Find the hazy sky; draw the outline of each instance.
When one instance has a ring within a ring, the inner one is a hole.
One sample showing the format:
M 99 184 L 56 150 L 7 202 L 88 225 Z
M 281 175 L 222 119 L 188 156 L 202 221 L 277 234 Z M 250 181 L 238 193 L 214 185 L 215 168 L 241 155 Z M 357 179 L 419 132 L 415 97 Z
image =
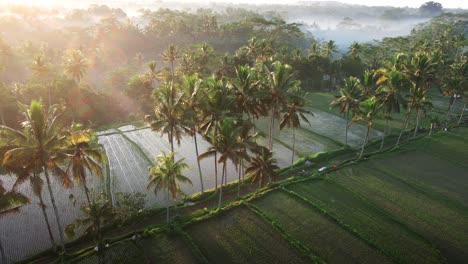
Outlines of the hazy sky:
M 430 0 L 337 0 L 340 2 L 373 6 L 395 6 L 402 7 L 406 6 L 413 7 L 418 7 Z M 282 4 L 293 4 L 299 1 L 311 1 L 309 0 L 236 0 L 232 1 L 228 0 L 161 0 L 167 2 L 202 2 L 206 3 L 213 2 L 246 3 L 255 4 L 267 3 Z M 49 0 L 0 0 L 0 4 L 3 3 L 29 4 L 27 5 L 35 4 L 44 5 L 61 3 L 66 3 L 70 4 L 71 1 Z M 468 0 L 433 0 L 440 3 L 447 8 L 461 8 L 468 9 Z M 88 0 L 81 1 L 77 0 L 75 2 L 85 2 L 104 3 L 109 2 L 116 4 L 119 2 L 135 2 L 133 3 L 155 2 L 150 0 L 94 0 L 96 1 Z M 333 1 L 331 0 L 321 0 L 324 1 Z

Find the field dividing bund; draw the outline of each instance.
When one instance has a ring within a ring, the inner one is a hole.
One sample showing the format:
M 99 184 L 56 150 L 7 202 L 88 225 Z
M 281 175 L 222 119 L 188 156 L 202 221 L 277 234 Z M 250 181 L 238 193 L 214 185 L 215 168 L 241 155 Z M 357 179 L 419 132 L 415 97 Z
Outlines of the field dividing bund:
M 442 263 L 446 261 L 440 254 L 438 250 L 431 246 L 429 242 L 394 219 L 383 211 L 341 187 L 327 180 L 311 180 L 287 186 L 287 190 L 291 191 L 295 194 L 338 222 L 342 226 L 355 234 L 382 251 L 394 261 L 400 263 Z
M 370 246 L 360 238 L 342 228 L 335 222 L 315 208 L 293 196 L 281 191 L 275 191 L 253 201 L 253 204 L 277 223 L 288 233 L 294 238 L 299 240 L 302 244 L 313 252 L 319 257 L 329 263 L 392 263 L 389 259 L 376 249 Z
M 173 264 L 197 263 L 199 262 L 193 254 L 189 248 L 179 236 L 174 233 L 168 234 L 162 233 L 152 235 L 148 238 L 145 238 L 139 242 L 144 252 L 149 263 L 175 263 Z
M 300 255 L 274 228 L 266 223 L 248 208 L 241 206 L 221 213 L 221 214 L 191 225 L 184 229 L 210 263 L 263 263 L 267 264 L 272 263 L 311 263 L 305 257 Z
M 428 239 L 439 248 L 442 252 L 449 260 L 464 259 L 468 258 L 468 216 L 467 212 L 448 207 L 440 201 L 432 199 L 401 181 L 386 174 L 378 171 L 366 168 L 366 163 L 362 163 L 336 172 L 331 179 L 340 185 L 381 208 L 409 227 Z
M 468 211 L 468 172 L 466 168 L 459 167 L 455 166 L 447 160 L 438 158 L 424 151 L 417 150 L 413 151 L 397 153 L 392 155 L 388 155 L 383 159 L 372 159 L 367 162 L 365 166 L 377 171 L 385 173 L 404 182 L 414 188 L 435 199 L 446 202 L 448 206 L 453 206 Z

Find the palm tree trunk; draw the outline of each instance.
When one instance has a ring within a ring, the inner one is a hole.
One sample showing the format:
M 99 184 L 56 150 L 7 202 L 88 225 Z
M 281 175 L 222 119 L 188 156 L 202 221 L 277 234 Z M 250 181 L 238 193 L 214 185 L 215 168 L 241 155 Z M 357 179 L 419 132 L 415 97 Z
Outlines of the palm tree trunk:
M 361 150 L 359 157 L 359 160 L 362 156 L 364 151 L 365 146 L 367 143 L 369 135 L 370 128 L 371 127 L 367 126 L 367 130 L 364 142 L 363 142 Z
M 430 127 L 429 136 L 431 136 L 433 129 L 434 123 L 431 122 Z
M 215 191 L 219 190 L 218 189 L 218 178 L 217 163 L 217 152 L 215 151 L 214 157 L 214 161 L 215 177 Z
M 463 117 L 464 113 L 468 100 L 465 100 L 460 116 L 459 121 L 458 119 L 458 124 L 459 126 Z
M 295 134 L 295 127 L 293 127 L 293 140 L 292 155 L 291 166 L 293 166 L 294 162 L 295 146 L 295 139 L 296 141 Z
M 218 202 L 218 208 L 222 207 L 221 206 L 222 200 L 222 194 L 223 186 L 224 176 L 226 172 L 226 162 L 227 161 L 223 162 L 223 166 L 222 179 L 220 187 L 219 199 Z
M 417 110 L 416 119 L 416 126 L 413 134 L 413 138 L 415 138 L 417 134 L 418 130 L 419 124 L 420 119 L 421 111 L 420 109 Z
M 388 119 L 386 119 L 386 123 L 383 134 L 380 148 L 380 150 L 381 152 L 384 146 L 384 142 L 386 133 L 388 129 Z
M 196 153 L 198 169 L 199 170 L 199 174 L 201 185 L 201 192 L 204 193 L 204 189 L 202 173 L 200 164 L 200 160 L 198 158 L 199 154 L 197 140 L 197 135 L 195 132 L 193 136 L 194 140 Z
M 0 110 L 0 118 L 3 126 L 5 126 L 4 111 L 3 106 Z
M 64 238 L 63 233 L 63 229 L 61 223 L 59 213 L 58 215 L 58 210 L 56 205 L 54 196 L 52 191 L 50 179 L 47 167 L 45 165 L 44 167 L 44 171 L 47 183 L 47 185 L 49 193 L 53 207 L 56 220 L 59 231 L 61 245 L 64 252 L 65 252 Z
M 173 129 L 171 129 L 169 139 L 171 150 L 172 153 L 174 153 L 174 144 L 173 140 L 174 142 L 173 133 Z M 175 155 L 173 158 L 173 162 L 175 157 Z
M 401 138 L 404 132 L 407 128 L 409 122 L 410 112 L 411 114 L 411 109 L 409 109 L 406 115 L 406 116 L 403 129 L 401 131 L 395 146 L 398 146 L 401 140 Z
M 270 122 L 269 144 L 269 150 L 272 151 L 273 144 L 274 128 L 274 118 L 275 108 L 272 108 Z
M 48 231 L 49 237 L 53 247 L 56 248 L 56 243 L 53 236 L 51 229 L 50 223 L 45 209 L 45 205 L 43 200 L 42 195 L 40 195 L 38 196 L 40 203 L 40 207 L 45 220 Z
M 449 105 L 447 113 L 447 119 L 448 121 L 451 111 L 451 110 L 456 101 L 457 97 L 455 95 L 454 99 Z
M 238 185 L 237 196 L 241 195 L 240 194 L 241 178 L 241 162 L 239 162 L 238 166 L 237 164 L 238 172 L 237 170 L 238 174 Z
M 1 263 L 7 263 L 7 261 L 3 246 L 0 238 L 0 251 L 1 259 Z
M 349 145 L 348 144 L 347 142 L 348 140 L 348 136 L 346 135 L 348 135 L 349 119 L 349 110 L 347 110 L 346 115 L 346 119 L 345 134 L 345 146 Z
M 169 203 L 169 190 L 167 190 L 167 195 L 166 200 L 167 198 L 166 211 L 166 221 L 168 225 L 169 223 L 170 218 Z

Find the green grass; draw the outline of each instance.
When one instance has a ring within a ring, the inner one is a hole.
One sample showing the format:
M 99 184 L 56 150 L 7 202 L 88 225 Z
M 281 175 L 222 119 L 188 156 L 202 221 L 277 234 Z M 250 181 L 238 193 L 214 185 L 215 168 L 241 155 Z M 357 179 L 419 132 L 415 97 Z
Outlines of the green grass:
M 262 211 L 284 228 L 284 230 L 300 241 L 313 252 L 322 259 L 329 263 L 390 263 L 389 259 L 384 255 L 354 235 L 341 228 L 337 223 L 325 216 L 309 205 L 292 196 L 280 191 L 276 191 L 260 198 L 252 202 Z
M 345 227 L 361 237 L 381 250 L 398 262 L 405 263 L 440 263 L 444 261 L 437 250 L 431 246 L 428 242 L 371 204 L 357 197 L 352 193 L 331 182 L 323 180 L 314 180 L 295 184 L 286 188 L 291 190 L 303 197 L 339 222 Z
M 309 155 L 314 153 L 336 149 L 341 147 L 341 143 L 332 140 L 324 136 L 314 133 L 308 129 L 309 125 L 304 123 L 300 127 L 295 129 L 295 152 L 301 155 Z M 294 148 L 293 147 L 293 128 L 283 128 L 283 130 L 279 130 L 279 119 L 275 123 L 274 138 L 290 149 Z M 257 128 L 267 137 L 269 136 L 269 118 L 263 118 L 256 121 L 255 122 Z
M 243 207 L 238 207 L 220 215 L 195 224 L 184 229 L 197 245 L 209 262 L 216 263 L 307 263 L 306 259 L 298 254 L 278 233 L 275 229 L 261 219 L 254 213 L 247 208 Z
M 415 151 L 399 153 L 380 159 L 371 160 L 364 165 L 367 167 L 388 173 L 397 178 L 424 192 L 428 195 L 439 199 L 448 200 L 452 200 L 464 206 L 468 211 L 468 172 L 466 168 L 459 167 L 448 161 L 434 156 L 426 152 L 417 150 Z M 436 193 L 442 196 L 437 198 Z
M 144 239 L 139 242 L 150 263 L 171 263 L 175 264 L 192 263 L 198 262 L 189 249 L 186 245 L 177 235 L 173 234 L 156 234 Z
M 330 93 L 324 92 L 318 92 L 314 93 L 310 93 L 307 95 L 307 99 L 310 103 L 312 112 L 314 111 L 314 108 L 323 111 L 342 117 L 343 115 L 339 113 L 339 108 L 334 108 L 330 109 L 330 102 L 335 99 L 335 95 L 339 95 L 339 92 Z M 401 109 L 401 113 L 394 113 L 392 116 L 392 120 L 389 121 L 389 126 L 391 129 L 392 134 L 398 134 L 402 128 L 405 118 L 406 109 Z M 384 131 L 385 127 L 385 119 L 381 117 L 374 120 L 374 129 L 381 131 Z M 420 126 L 423 127 L 429 128 L 430 124 L 429 119 L 423 116 L 420 122 Z M 415 125 L 415 118 L 416 114 L 412 113 L 410 118 L 409 125 L 410 128 Z M 364 122 L 360 121 L 359 124 L 364 125 Z M 432 97 L 440 99 L 439 97 L 434 96 Z M 443 118 L 443 115 L 439 116 Z
M 141 248 L 137 247 L 135 243 L 127 241 L 123 242 L 120 242 L 115 245 L 113 245 L 105 251 L 104 256 L 105 263 L 125 263 L 134 264 L 143 263 L 147 263 L 147 259 L 144 253 Z M 88 256 L 81 260 L 73 263 L 86 264 L 99 264 L 99 257 L 95 254 L 91 254 L 93 255 Z
M 342 186 L 363 197 L 392 215 L 401 222 L 430 240 L 436 245 L 451 259 L 451 256 L 460 255 L 468 256 L 468 214 L 464 211 L 448 207 L 440 201 L 431 198 L 418 191 L 399 180 L 386 174 L 366 167 L 368 165 L 363 163 L 341 170 L 333 175 L 333 180 Z M 411 158 L 406 161 L 411 164 Z

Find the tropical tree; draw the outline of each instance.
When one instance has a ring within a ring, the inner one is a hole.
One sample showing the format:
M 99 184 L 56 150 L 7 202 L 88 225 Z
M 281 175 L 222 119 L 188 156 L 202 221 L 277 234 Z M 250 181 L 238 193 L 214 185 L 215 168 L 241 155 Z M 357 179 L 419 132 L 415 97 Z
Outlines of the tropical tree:
M 93 139 L 93 135 L 90 130 L 81 130 L 79 125 L 74 125 L 69 131 L 67 137 L 67 153 L 70 157 L 67 169 L 67 174 L 71 174 L 77 184 L 82 185 L 87 199 L 88 205 L 91 206 L 90 191 L 87 185 L 87 177 L 88 173 L 95 175 L 102 181 L 103 179 L 103 172 L 100 164 L 103 163 L 102 153 L 98 147 L 93 145 L 92 141 Z
M 348 54 L 349 54 L 353 59 L 358 60 L 360 59 L 360 55 L 362 51 L 362 45 L 357 42 L 353 42 L 349 48 Z
M 3 166 L 12 168 L 21 167 L 21 164 L 31 164 L 32 168 L 36 172 L 43 172 L 45 177 L 48 190 L 58 227 L 63 250 L 65 250 L 64 243 L 63 231 L 52 188 L 49 171 L 52 171 L 54 176 L 57 176 L 61 182 L 63 187 L 68 188 L 71 182 L 67 174 L 60 166 L 67 157 L 63 150 L 66 137 L 61 134 L 61 130 L 59 126 L 59 120 L 61 115 L 57 107 L 52 107 L 46 112 L 40 102 L 32 101 L 29 108 L 20 104 L 25 119 L 22 123 L 23 131 L 4 126 L 0 126 L 1 132 L 11 139 L 10 144 L 12 148 L 5 152 L 3 159 Z
M 222 174 L 218 204 L 218 208 L 221 206 L 222 198 L 223 184 L 227 182 L 227 163 L 230 159 L 234 165 L 238 164 L 241 158 L 244 158 L 245 152 L 243 151 L 244 147 L 244 143 L 240 141 L 241 127 L 237 126 L 234 121 L 227 119 L 223 123 L 218 125 L 218 133 L 212 137 L 210 141 L 211 145 L 204 153 L 200 154 L 199 159 L 203 159 L 207 157 L 211 157 L 218 153 L 220 154 L 219 158 L 217 162 L 223 164 L 222 170 Z
M 166 209 L 167 214 L 166 219 L 168 224 L 170 219 L 169 212 L 169 204 L 171 197 L 173 201 L 176 201 L 178 194 L 181 193 L 180 183 L 191 183 L 190 179 L 189 179 L 182 174 L 183 170 L 187 169 L 188 165 L 184 162 L 184 158 L 175 162 L 175 154 L 176 153 L 172 152 L 168 155 L 163 151 L 161 155 L 159 155 L 155 158 L 156 166 L 151 166 L 149 169 L 150 178 L 149 176 L 149 183 L 147 187 L 148 190 L 154 188 L 155 195 L 162 190 L 166 192 L 166 198 L 167 202 Z
M 197 163 L 199 174 L 201 186 L 201 192 L 204 192 L 203 178 L 200 163 L 198 159 L 199 154 L 197 138 L 198 126 L 200 122 L 200 117 L 199 113 L 201 110 L 202 99 L 204 95 L 202 80 L 196 75 L 192 75 L 188 76 L 184 75 L 182 78 L 182 82 L 181 89 L 183 94 L 184 120 L 188 129 L 188 134 L 193 137 L 197 159 Z
M 346 119 L 345 134 L 345 145 L 347 145 L 348 140 L 348 129 L 350 126 L 350 113 L 355 113 L 358 109 L 360 100 L 362 96 L 362 91 L 361 84 L 360 80 L 356 77 L 349 77 L 344 79 L 344 86 L 339 89 L 340 95 L 337 99 L 333 100 L 330 105 L 333 107 L 340 107 L 340 113 L 344 114 Z
M 83 216 L 75 221 L 75 223 L 70 224 L 66 226 L 65 233 L 68 238 L 73 238 L 75 235 L 77 230 L 84 228 L 84 235 L 89 235 L 93 237 L 99 257 L 99 263 L 104 263 L 104 257 L 103 253 L 105 249 L 108 245 L 104 245 L 103 228 L 106 225 L 112 223 L 115 215 L 114 211 L 110 202 L 104 194 L 100 194 L 97 198 L 93 198 L 91 202 L 82 204 L 80 207 Z
M 369 98 L 359 103 L 359 110 L 358 115 L 355 116 L 354 120 L 359 120 L 363 119 L 365 120 L 367 124 L 367 128 L 359 156 L 359 158 L 361 158 L 363 154 L 365 146 L 368 143 L 369 139 L 369 134 L 371 129 L 373 125 L 373 120 L 380 110 L 380 105 L 378 100 L 375 96 L 370 98 Z
M 260 147 L 259 151 L 258 151 L 256 156 L 251 158 L 251 160 L 245 171 L 248 176 L 252 178 L 252 182 L 258 182 L 260 188 L 262 185 L 265 178 L 268 178 L 269 182 L 271 182 L 271 178 L 276 178 L 277 174 L 276 170 L 279 169 L 277 162 L 275 158 L 273 158 L 273 153 L 269 149 L 264 147 Z
M 261 96 L 259 89 L 260 87 L 260 81 L 257 79 L 255 69 L 250 67 L 246 65 L 237 67 L 235 71 L 235 77 L 230 80 L 229 84 L 234 93 L 236 109 L 242 114 L 246 114 L 249 120 L 252 121 L 252 117 L 257 119 L 260 115 L 265 113 L 265 106 L 260 102 Z
M 36 55 L 34 59 L 30 68 L 34 77 L 42 81 L 44 81 L 50 72 L 50 66 L 46 61 L 43 55 Z
M 397 147 L 401 140 L 402 135 L 408 126 L 411 114 L 419 100 L 422 103 L 421 99 L 422 100 L 427 102 L 426 93 L 427 95 L 427 90 L 430 86 L 433 80 L 435 72 L 435 64 L 429 56 L 425 53 L 417 53 L 413 56 L 412 56 L 408 63 L 404 64 L 403 71 L 411 83 L 410 87 L 410 91 L 408 96 L 409 100 L 404 123 L 396 144 Z M 422 104 L 421 104 L 418 105 L 417 122 L 416 126 L 420 125 L 419 124 L 419 120 L 420 114 L 419 110 L 422 110 Z M 417 132 L 417 127 L 415 131 Z
M 428 90 L 424 89 L 418 89 L 409 95 L 409 99 L 412 103 L 412 107 L 416 113 L 416 123 L 413 135 L 413 139 L 416 136 L 419 126 L 420 119 L 422 114 L 425 114 L 428 109 L 432 109 L 432 104 L 429 99 L 427 95 Z
M 292 72 L 292 68 L 288 64 L 283 64 L 279 61 L 277 61 L 272 64 L 272 69 L 271 71 L 267 68 L 264 70 L 267 75 L 263 79 L 263 85 L 266 90 L 265 101 L 269 109 L 270 115 L 269 140 L 269 149 L 272 150 L 273 146 L 274 129 L 274 125 L 275 119 L 279 116 L 280 112 L 288 102 L 288 97 L 290 92 L 297 89 L 301 83 L 297 80 L 295 80 Z
M 145 121 L 150 124 L 151 129 L 168 135 L 168 140 L 170 144 L 171 152 L 174 152 L 174 139 L 179 145 L 182 135 L 187 129 L 183 123 L 183 94 L 175 88 L 171 81 L 158 89 L 157 89 L 153 97 L 155 101 L 155 105 L 154 109 L 155 115 L 153 117 L 149 115 L 145 116 Z
M 443 91 L 443 95 L 450 96 L 449 106 L 447 112 L 447 118 L 449 118 L 452 108 L 458 98 L 463 96 L 467 90 L 468 84 L 468 75 L 467 58 L 464 56 L 462 56 L 453 63 L 449 67 L 448 71 L 443 79 L 443 86 L 442 84 Z
M 171 71 L 171 77 L 170 81 L 173 83 L 175 80 L 175 74 L 174 67 L 175 61 L 179 59 L 180 56 L 177 47 L 173 45 L 169 45 L 162 55 L 164 61 L 170 63 Z
M 329 40 L 326 44 L 322 46 L 322 51 L 321 49 L 322 56 L 326 58 L 331 61 L 334 53 L 337 53 L 337 47 L 334 40 Z
M 79 50 L 77 50 L 73 49 L 66 54 L 65 59 L 65 73 L 69 75 L 78 83 L 80 83 L 82 78 L 83 78 L 86 73 L 89 66 L 87 61 L 83 53 Z
M 295 129 L 301 125 L 301 120 L 310 125 L 311 125 L 305 114 L 313 115 L 312 113 L 304 108 L 306 101 L 305 103 L 304 95 L 296 94 L 291 94 L 287 104 L 285 108 L 284 113 L 281 119 L 279 127 L 281 131 L 285 126 L 293 129 L 293 144 L 292 153 L 291 166 L 294 162 L 295 146 Z
M 207 97 L 202 107 L 201 119 L 199 127 L 207 141 L 212 142 L 218 133 L 219 125 L 223 123 L 224 120 L 234 117 L 235 113 L 232 111 L 235 102 L 230 89 L 229 90 L 227 82 L 225 78 L 217 79 L 214 77 L 210 77 L 205 82 L 207 93 Z M 216 190 L 218 186 L 217 177 L 218 179 L 217 164 L 217 154 L 215 151 L 214 156 L 215 184 Z
M 158 76 L 157 65 L 156 61 L 151 61 L 147 63 L 147 65 L 148 69 L 147 74 L 149 77 L 151 84 L 151 85 L 153 88 L 155 84 L 155 80 L 157 80 Z
M 11 91 L 8 86 L 5 85 L 0 83 L 0 117 L 1 125 L 5 125 L 6 124 L 5 119 L 5 115 L 9 110 L 14 108 L 15 104 L 15 99 Z
M 384 67 L 382 67 L 375 71 L 374 76 L 377 79 L 376 84 L 378 87 L 376 92 L 380 102 L 381 102 L 384 113 L 385 123 L 385 127 L 383 135 L 380 149 L 383 149 L 386 133 L 391 134 L 388 123 L 392 118 L 393 112 L 400 113 L 402 107 L 406 107 L 406 101 L 403 94 L 404 88 L 408 86 L 409 82 L 408 80 L 402 71 L 398 69 L 399 66 L 395 64 L 387 62 Z M 398 58 L 394 60 L 398 61 Z
M 0 217 L 14 213 L 17 213 L 21 207 L 25 204 L 29 203 L 29 199 L 27 197 L 20 193 L 13 191 L 8 192 L 3 186 L 1 179 L 0 180 Z M 7 260 L 4 248 L 0 239 L 0 254 L 2 263 L 7 263 Z

